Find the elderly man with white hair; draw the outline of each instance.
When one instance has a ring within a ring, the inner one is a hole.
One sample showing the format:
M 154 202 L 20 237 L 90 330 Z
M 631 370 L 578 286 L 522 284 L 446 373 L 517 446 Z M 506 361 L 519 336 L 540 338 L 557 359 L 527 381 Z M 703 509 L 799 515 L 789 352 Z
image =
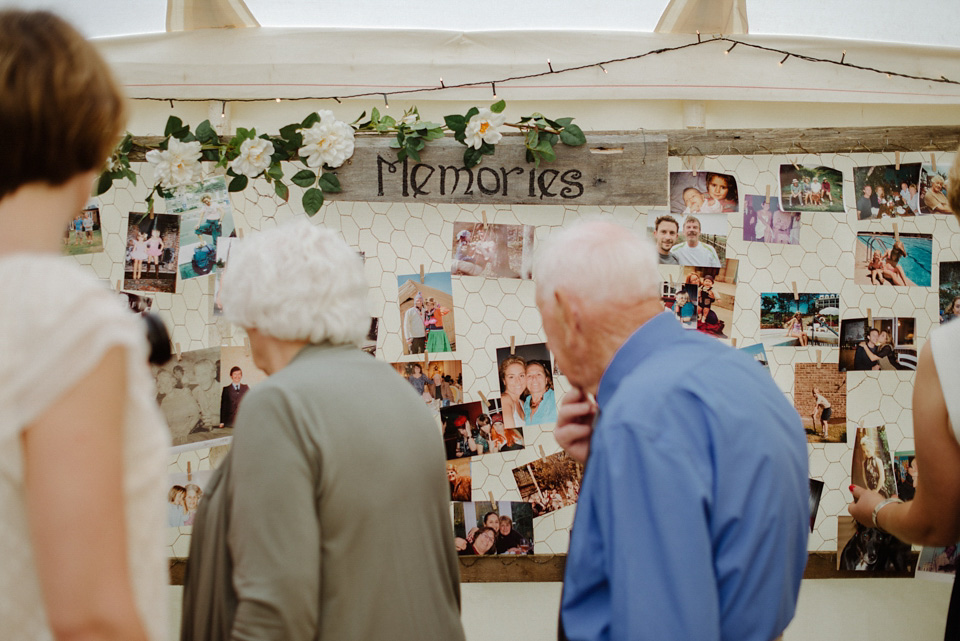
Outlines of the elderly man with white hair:
M 360 256 L 332 231 L 302 222 L 249 236 L 235 247 L 221 285 L 225 317 L 247 330 L 254 362 L 270 376 L 247 394 L 237 414 L 232 449 L 208 484 L 195 522 L 185 583 L 182 640 L 243 639 L 298 641 L 465 639 L 459 615 L 459 573 L 450 534 L 449 495 L 443 446 L 431 414 L 411 388 L 389 365 L 371 358 L 357 347 L 367 333 L 369 315 L 365 311 L 367 292 Z
M 573 640 L 712 640 L 771 641 L 783 631 L 793 616 L 806 559 L 809 522 L 806 438 L 799 417 L 769 376 L 752 358 L 698 332 L 685 331 L 660 302 L 660 280 L 655 247 L 619 225 L 592 220 L 549 236 L 535 262 L 536 296 L 550 348 L 574 389 L 562 402 L 555 434 L 560 445 L 586 465 L 566 566 L 559 638 Z

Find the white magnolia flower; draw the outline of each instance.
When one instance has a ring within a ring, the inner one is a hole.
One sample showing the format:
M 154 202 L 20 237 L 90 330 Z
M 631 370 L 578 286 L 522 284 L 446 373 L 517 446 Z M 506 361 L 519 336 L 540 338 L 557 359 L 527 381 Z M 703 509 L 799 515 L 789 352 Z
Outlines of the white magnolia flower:
M 146 153 L 146 160 L 154 166 L 155 183 L 167 189 L 190 185 L 199 181 L 202 177 L 202 168 L 200 163 L 201 145 L 200 141 L 183 142 L 170 137 L 167 150 L 152 150 Z
M 477 114 L 471 117 L 466 126 L 465 133 L 465 141 L 468 146 L 475 148 L 480 148 L 483 143 L 496 144 L 503 137 L 499 130 L 504 124 L 506 120 L 506 116 L 500 112 L 500 114 L 494 113 L 488 109 L 483 109 Z
M 271 163 L 271 155 L 274 150 L 273 144 L 268 140 L 260 138 L 245 139 L 240 147 L 239 154 L 230 164 L 230 168 L 236 173 L 253 178 L 269 168 Z
M 332 112 L 327 110 L 322 110 L 318 112 L 321 119 L 308 129 L 301 129 L 303 137 L 303 145 L 298 152 L 301 157 L 305 157 L 307 166 L 313 168 L 320 167 L 326 165 L 332 168 L 338 167 L 354 154 L 354 130 L 349 124 L 336 120 Z

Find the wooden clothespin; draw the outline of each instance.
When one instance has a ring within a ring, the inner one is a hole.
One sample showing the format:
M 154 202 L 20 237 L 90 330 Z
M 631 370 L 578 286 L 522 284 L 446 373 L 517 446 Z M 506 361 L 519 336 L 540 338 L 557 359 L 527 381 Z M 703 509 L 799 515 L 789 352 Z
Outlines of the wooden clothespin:
M 236 227 L 236 234 L 238 239 L 243 239 L 244 235 L 244 233 L 243 229 L 238 227 L 237 229 Z
M 178 361 L 182 360 L 181 346 L 179 342 L 178 342 L 176 343 L 175 344 L 175 350 Z
M 894 221 L 893 225 L 894 237 L 895 242 L 899 242 L 899 234 L 898 223 Z
M 511 335 L 510 342 L 510 355 L 515 355 L 515 337 Z
M 488 496 L 490 501 L 492 505 L 492 507 L 496 507 L 496 503 L 493 492 L 492 491 L 488 491 Z
M 867 320 L 868 330 L 869 332 L 869 327 L 873 325 L 872 312 L 871 308 L 867 308 Z
M 731 344 L 733 348 L 736 348 L 737 346 L 737 339 L 734 337 L 732 337 L 731 340 Z
M 895 167 L 898 172 L 900 170 L 901 160 L 901 155 L 900 151 L 896 151 L 895 154 Z
M 429 358 L 428 354 L 424 351 L 423 372 L 426 373 L 429 363 Z
M 189 483 L 192 479 L 192 475 L 191 462 L 187 460 L 187 482 Z
M 478 391 L 477 394 L 480 397 L 482 404 L 483 409 L 485 412 L 488 406 L 488 402 L 484 394 L 483 393 Z
M 931 153 L 930 155 L 932 170 L 933 172 L 937 172 L 937 168 L 936 159 L 935 153 Z
M 765 204 L 769 205 L 770 201 L 770 194 L 771 188 L 769 184 L 767 184 L 765 188 Z
M 818 349 L 816 352 L 817 358 L 817 368 L 820 369 L 821 367 L 822 351 Z
M 116 290 L 118 293 L 122 291 L 122 278 L 116 282 Z
M 797 160 L 791 160 L 791 162 L 793 165 L 796 171 L 799 172 L 800 170 L 800 168 L 796 161 Z
M 423 264 L 420 264 L 419 275 L 420 283 L 423 284 L 424 282 L 425 275 L 424 266 Z
M 481 213 L 482 221 L 482 225 L 485 230 L 488 226 L 488 222 L 487 217 L 485 210 L 482 210 Z
M 671 291 L 674 290 L 674 283 L 672 275 L 672 272 L 668 273 L 669 283 Z
M 538 447 L 541 459 L 542 458 L 546 458 L 546 454 L 545 453 L 542 445 L 539 445 Z
M 799 300 L 799 297 L 797 285 L 796 281 L 792 281 L 792 285 L 794 300 L 797 301 Z

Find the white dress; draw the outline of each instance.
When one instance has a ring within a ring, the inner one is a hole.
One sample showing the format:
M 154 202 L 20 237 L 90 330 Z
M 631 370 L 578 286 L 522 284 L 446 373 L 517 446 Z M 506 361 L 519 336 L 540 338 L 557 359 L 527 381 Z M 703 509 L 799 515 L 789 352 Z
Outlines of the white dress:
M 123 455 L 127 554 L 135 602 L 151 641 L 165 641 L 169 574 L 165 553 L 166 499 L 165 483 L 169 436 L 156 404 L 154 386 L 146 362 L 147 350 L 142 323 L 125 309 L 119 298 L 67 259 L 51 255 L 23 254 L 0 258 L 0 470 L 0 549 L 6 551 L 0 569 L 0 637 L 36 641 L 52 639 L 40 590 L 26 517 L 21 433 L 64 394 L 78 384 L 94 386 L 98 383 L 85 377 L 111 347 L 123 345 L 129 357 Z
M 954 436 L 960 443 L 960 396 L 957 392 L 960 387 L 960 319 L 954 319 L 934 329 L 930 335 L 931 349 Z

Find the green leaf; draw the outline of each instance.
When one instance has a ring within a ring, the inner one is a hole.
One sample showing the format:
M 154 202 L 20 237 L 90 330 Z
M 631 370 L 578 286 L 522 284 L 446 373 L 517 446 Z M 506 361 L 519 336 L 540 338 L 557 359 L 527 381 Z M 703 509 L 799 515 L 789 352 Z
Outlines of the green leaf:
M 311 188 L 304 192 L 302 199 L 302 203 L 305 211 L 309 216 L 313 216 L 318 212 L 324 201 L 324 196 L 322 190 L 315 188 Z
M 321 190 L 326 193 L 340 193 L 342 190 L 339 180 L 336 174 L 329 172 L 325 172 L 320 177 L 318 183 Z
M 321 119 L 317 112 L 313 112 L 304 119 L 301 124 L 301 128 L 308 129 Z
M 466 168 L 471 168 L 480 163 L 483 154 L 480 150 L 472 147 L 467 147 L 464 153 L 464 164 Z
M 358 125 L 362 119 L 366 116 L 366 112 L 365 110 L 350 124 L 354 125 Z
M 308 188 L 314 185 L 317 178 L 316 174 L 308 169 L 304 169 L 296 173 L 290 180 L 295 184 L 303 188 Z
M 393 117 L 389 116 L 384 116 L 379 122 L 377 126 L 377 130 L 383 132 L 395 127 L 396 125 L 396 121 Z
M 137 185 L 137 177 L 135 173 L 129 168 L 124 168 L 122 171 L 122 175 L 126 178 L 135 186 Z
M 217 133 L 210 124 L 209 120 L 205 120 L 197 126 L 195 134 L 200 142 L 206 144 L 216 144 L 219 142 Z
M 97 196 L 104 194 L 110 189 L 113 183 L 113 180 L 109 172 L 104 172 L 99 176 L 96 187 L 95 194 Z
M 494 113 L 502 113 L 504 110 L 506 105 L 505 100 L 502 99 L 495 103 L 490 106 L 490 110 Z
M 400 137 L 396 137 L 392 139 L 391 139 L 389 143 L 389 147 L 395 149 L 399 149 L 403 146 L 401 142 L 398 138 Z
M 288 201 L 289 197 L 289 189 L 287 185 L 282 182 L 278 179 L 274 184 L 275 192 L 279 197 L 285 201 Z
M 377 107 L 373 107 L 371 114 L 371 123 L 375 125 L 380 121 L 380 113 Z
M 426 141 L 430 141 L 443 138 L 445 134 L 444 133 L 443 129 L 438 126 L 429 129 L 422 135 L 422 139 Z
M 421 160 L 419 153 L 419 151 L 416 146 L 410 139 L 404 147 L 406 154 L 416 162 L 420 162 Z
M 559 140 L 559 135 L 547 132 L 541 133 L 541 140 L 547 140 L 551 146 L 555 146 Z
M 479 110 L 477 107 L 473 107 L 464 115 L 465 121 L 469 121 L 473 116 L 479 114 Z
M 454 132 L 462 132 L 466 126 L 466 118 L 461 115 L 456 114 L 444 116 L 444 121 L 448 129 Z
M 556 160 L 556 154 L 552 145 L 546 140 L 541 140 L 535 149 L 535 151 L 539 152 L 545 161 L 550 162 Z
M 235 178 L 231 180 L 228 186 L 228 192 L 236 192 L 241 191 L 247 187 L 248 181 L 248 177 L 244 175 L 240 175 Z
M 555 121 L 560 128 L 567 127 L 573 122 L 574 118 L 564 117 L 566 118 L 560 118 Z
M 283 172 L 281 167 L 279 163 L 274 163 L 267 169 L 266 174 L 271 178 L 277 180 L 281 180 L 283 177 Z
M 582 131 L 577 125 L 569 124 L 559 133 L 560 139 L 564 144 L 571 146 L 579 146 L 585 144 L 586 140 L 585 136 Z
M 528 129 L 525 135 L 525 146 L 528 148 L 536 148 L 539 143 L 539 131 L 536 129 Z
M 164 137 L 169 136 L 175 132 L 183 128 L 182 120 L 178 117 L 171 115 L 168 119 L 164 131 Z
M 300 128 L 299 124 L 294 123 L 282 127 L 279 131 L 281 137 L 285 140 L 291 140 L 295 136 L 299 135 L 297 130 Z

